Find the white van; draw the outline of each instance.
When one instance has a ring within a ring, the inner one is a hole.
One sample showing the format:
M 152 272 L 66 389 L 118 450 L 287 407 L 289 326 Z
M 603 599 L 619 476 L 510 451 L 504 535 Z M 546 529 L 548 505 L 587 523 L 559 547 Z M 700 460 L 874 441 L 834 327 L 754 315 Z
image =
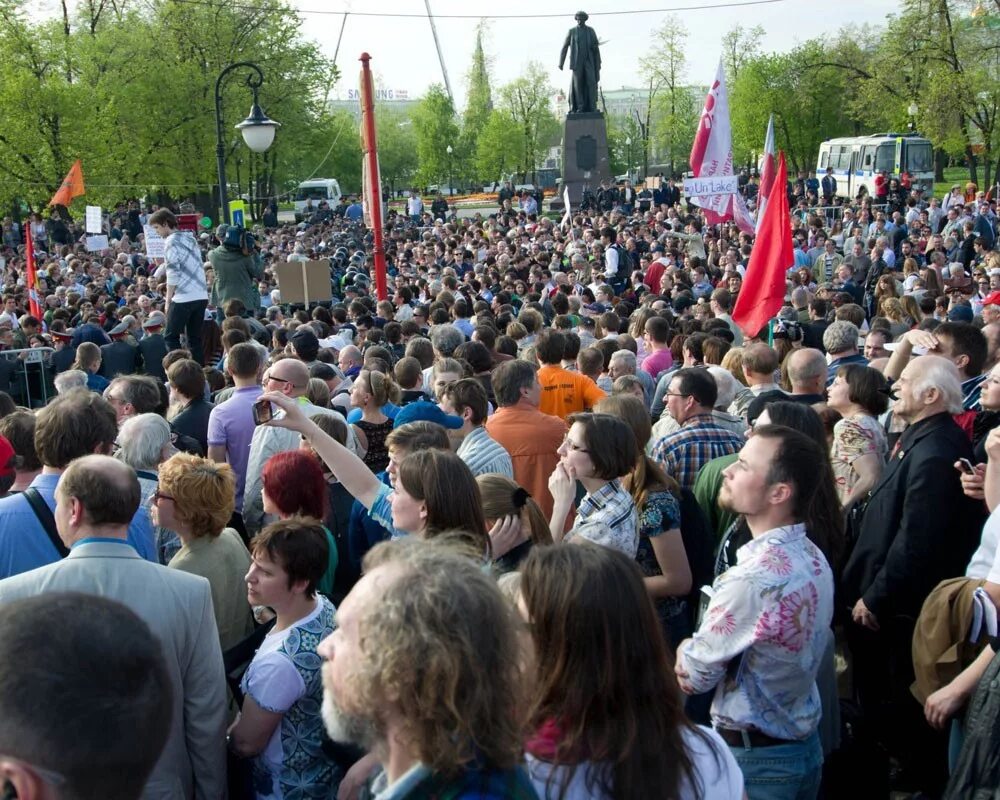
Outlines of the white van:
M 311 200 L 314 209 L 318 208 L 320 202 L 326 200 L 332 209 L 339 204 L 342 194 L 339 182 L 335 179 L 312 179 L 299 184 L 294 194 L 294 206 L 296 222 L 302 221 L 305 215 L 306 203 Z

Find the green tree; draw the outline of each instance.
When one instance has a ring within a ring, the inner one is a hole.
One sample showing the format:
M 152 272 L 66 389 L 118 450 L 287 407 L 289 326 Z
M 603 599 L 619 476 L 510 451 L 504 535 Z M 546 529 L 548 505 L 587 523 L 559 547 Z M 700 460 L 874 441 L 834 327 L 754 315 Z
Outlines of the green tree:
M 531 61 L 527 66 L 523 74 L 500 89 L 500 106 L 513 120 L 520 139 L 520 147 L 516 170 L 525 180 L 530 173 L 534 182 L 536 170 L 554 137 L 558 135 L 560 124 L 551 110 L 549 100 L 554 93 L 543 68 L 537 61 Z
M 416 176 L 420 184 L 442 183 L 447 179 L 449 171 L 454 162 L 454 153 L 450 164 L 447 149 L 449 145 L 454 149 L 459 140 L 459 130 L 452 101 L 441 84 L 433 84 L 412 111 L 413 128 L 415 133 L 418 164 Z
M 463 116 L 463 136 L 473 141 L 486 124 L 493 107 L 490 73 L 490 65 L 484 50 L 483 42 L 486 31 L 485 23 L 481 22 L 477 27 L 476 38 L 471 67 L 467 75 L 468 89 L 466 107 Z
M 669 165 L 670 174 L 675 174 L 679 165 L 686 160 L 693 138 L 698 109 L 691 90 L 686 84 L 684 74 L 686 67 L 685 47 L 689 32 L 680 17 L 672 15 L 666 18 L 659 28 L 653 31 L 649 50 L 656 55 L 640 59 L 640 68 L 650 90 L 646 113 L 644 151 L 648 149 L 651 140 Z
M 513 171 L 519 164 L 519 157 L 521 153 L 521 141 L 516 122 L 511 114 L 507 110 L 493 109 L 479 135 L 474 160 L 475 173 L 485 184 L 496 182 Z
M 409 185 L 418 168 L 417 141 L 412 121 L 404 116 L 400 111 L 383 105 L 377 109 L 377 132 L 380 170 L 383 183 L 394 193 L 396 189 Z
M 336 78 L 334 66 L 300 36 L 298 19 L 287 4 L 272 0 L 237 10 L 221 0 L 194 5 L 155 0 L 142 5 L 128 1 L 80 3 L 74 15 L 66 11 L 61 19 L 34 19 L 23 12 L 29 3 L 9 0 L 0 6 L 0 42 L 6 57 L 0 61 L 0 102 L 9 110 L 0 141 L 0 204 L 19 196 L 36 207 L 44 205 L 75 158 L 82 159 L 88 188 L 86 202 L 107 205 L 149 192 L 200 199 L 203 210 L 212 211 L 211 190 L 216 182 L 214 90 L 216 77 L 230 63 L 246 60 L 259 64 L 265 74 L 259 101 L 271 117 L 283 123 L 273 146 L 264 156 L 251 155 L 232 126 L 246 116 L 251 94 L 240 86 L 247 74 L 232 74 L 224 87 L 225 144 L 232 184 L 238 169 L 256 194 L 271 194 L 277 187 L 306 174 L 313 156 L 306 141 L 326 149 L 330 141 L 322 96 Z

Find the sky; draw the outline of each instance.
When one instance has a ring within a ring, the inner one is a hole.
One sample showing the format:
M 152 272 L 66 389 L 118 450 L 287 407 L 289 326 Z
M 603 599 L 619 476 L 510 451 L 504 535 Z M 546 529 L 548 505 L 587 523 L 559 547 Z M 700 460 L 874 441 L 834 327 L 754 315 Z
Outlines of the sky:
M 638 85 L 638 58 L 649 53 L 652 33 L 673 12 L 688 26 L 686 84 L 709 85 L 721 54 L 721 37 L 736 24 L 749 28 L 758 24 L 766 30 L 761 48 L 766 52 L 783 52 L 812 37 L 835 34 L 846 23 L 879 25 L 900 6 L 898 0 L 771 0 L 755 5 L 738 5 L 732 0 L 596 0 L 590 3 L 567 0 L 507 0 L 503 3 L 474 0 L 429 0 L 457 108 L 463 109 L 479 14 L 501 14 L 509 18 L 490 19 L 486 47 L 494 88 L 516 78 L 531 59 L 547 68 L 552 86 L 568 92 L 570 72 L 557 69 L 560 50 L 575 13 L 582 7 L 602 43 L 602 88 L 606 91 Z M 419 96 L 433 83 L 443 83 L 442 72 L 423 0 L 286 0 L 300 12 L 302 36 L 318 43 L 325 56 L 335 59 L 343 74 L 335 95 L 346 100 L 348 89 L 356 88 L 360 53 L 370 52 L 377 83 L 381 88 L 406 91 L 411 99 Z M 34 0 L 28 5 L 33 16 L 57 15 L 61 12 L 58 0 Z M 362 16 L 350 12 L 417 15 L 408 17 Z M 337 47 L 345 10 L 348 14 L 338 54 Z M 555 15 L 543 18 L 527 18 L 538 14 Z M 234 0 L 251 6 L 255 0 Z
M 605 0 L 589 3 L 567 0 L 508 0 L 502 3 L 473 0 L 429 0 L 457 107 L 464 108 L 466 81 L 474 46 L 477 18 L 449 19 L 439 15 L 507 14 L 515 19 L 490 19 L 486 51 L 491 60 L 494 88 L 517 77 L 528 62 L 535 59 L 548 69 L 552 85 L 568 92 L 570 73 L 558 71 L 559 51 L 580 7 L 591 15 L 588 22 L 600 38 L 603 67 L 600 83 L 605 91 L 638 85 L 638 58 L 649 53 L 652 32 L 672 13 L 661 9 L 714 4 L 726 7 L 675 12 L 685 23 L 690 33 L 687 44 L 687 83 L 709 85 L 721 54 L 721 37 L 735 25 L 765 27 L 764 52 L 787 51 L 804 40 L 833 33 L 847 23 L 879 25 L 900 6 L 896 0 L 782 0 L 767 4 L 737 7 L 729 0 Z M 382 88 L 408 91 L 410 98 L 421 95 L 431 83 L 443 82 L 441 68 L 427 18 L 364 17 L 348 15 L 337 62 L 344 76 L 338 88 L 342 97 L 357 84 L 358 55 L 365 50 L 372 55 L 372 67 Z M 425 15 L 424 2 L 414 0 L 290 0 L 300 10 L 396 12 Z M 302 34 L 318 42 L 327 56 L 334 57 L 343 15 L 302 13 Z M 598 11 L 651 12 L 601 16 Z M 515 15 L 556 14 L 552 17 L 529 19 Z

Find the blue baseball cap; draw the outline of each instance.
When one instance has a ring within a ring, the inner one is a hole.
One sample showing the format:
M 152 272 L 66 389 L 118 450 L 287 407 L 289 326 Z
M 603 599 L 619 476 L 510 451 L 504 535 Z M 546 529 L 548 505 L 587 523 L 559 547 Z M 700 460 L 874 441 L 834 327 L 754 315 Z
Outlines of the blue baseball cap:
M 448 429 L 455 430 L 461 429 L 465 421 L 460 417 L 444 413 L 435 403 L 427 401 L 415 401 L 404 406 L 397 414 L 394 420 L 393 428 L 396 429 L 409 422 L 426 421 L 436 423 Z

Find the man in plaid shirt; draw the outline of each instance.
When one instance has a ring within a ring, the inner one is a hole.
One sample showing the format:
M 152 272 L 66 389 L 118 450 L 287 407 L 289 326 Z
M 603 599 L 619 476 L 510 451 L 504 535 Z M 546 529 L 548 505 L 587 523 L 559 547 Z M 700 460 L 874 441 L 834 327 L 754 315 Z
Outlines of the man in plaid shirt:
M 681 427 L 658 441 L 653 447 L 652 456 L 684 489 L 692 489 L 698 473 L 703 465 L 714 458 L 737 453 L 745 443 L 743 437 L 716 424 L 712 415 L 718 392 L 714 378 L 706 369 L 699 367 L 679 369 L 671 379 L 666 396 L 666 409 Z

